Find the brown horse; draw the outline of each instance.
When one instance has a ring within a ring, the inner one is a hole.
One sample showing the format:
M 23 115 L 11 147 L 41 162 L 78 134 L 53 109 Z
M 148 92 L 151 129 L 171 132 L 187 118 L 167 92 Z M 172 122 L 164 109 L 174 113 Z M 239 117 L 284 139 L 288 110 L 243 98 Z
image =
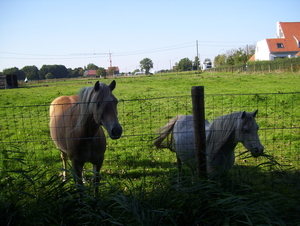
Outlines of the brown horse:
M 117 84 L 113 80 L 110 85 L 103 84 L 97 81 L 93 87 L 82 88 L 77 95 L 69 96 L 62 96 L 55 99 L 50 106 L 50 131 L 52 139 L 55 144 L 60 151 L 64 170 L 63 175 L 66 180 L 67 159 L 70 158 L 73 170 L 77 178 L 79 183 L 82 183 L 82 173 L 85 162 L 91 162 L 93 165 L 93 170 L 95 174 L 94 184 L 98 184 L 100 179 L 99 172 L 103 163 L 106 146 L 106 140 L 102 126 L 106 129 L 109 135 L 113 139 L 117 139 L 121 137 L 122 129 L 117 117 L 117 99 L 112 93 Z M 97 186 L 95 186 L 97 192 Z

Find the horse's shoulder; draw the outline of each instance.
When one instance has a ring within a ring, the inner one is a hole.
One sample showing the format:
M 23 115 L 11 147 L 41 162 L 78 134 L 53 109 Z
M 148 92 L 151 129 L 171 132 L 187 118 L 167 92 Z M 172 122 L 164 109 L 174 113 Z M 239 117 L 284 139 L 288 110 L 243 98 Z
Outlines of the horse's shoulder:
M 71 95 L 73 96 L 69 96 L 69 97 L 72 102 L 73 103 L 78 102 L 78 96 L 76 95 Z

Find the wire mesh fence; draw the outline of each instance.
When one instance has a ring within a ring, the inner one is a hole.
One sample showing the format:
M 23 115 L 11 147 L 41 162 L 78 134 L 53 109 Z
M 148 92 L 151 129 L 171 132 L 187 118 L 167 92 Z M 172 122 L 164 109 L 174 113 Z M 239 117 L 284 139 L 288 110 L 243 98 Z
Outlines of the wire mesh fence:
M 161 127 L 178 114 L 187 115 L 192 114 L 192 105 L 191 96 L 182 96 L 146 99 L 122 100 L 118 104 L 119 120 L 123 128 L 123 136 L 118 140 L 112 140 L 108 138 L 108 143 L 103 166 L 101 172 L 113 177 L 133 177 L 137 174 L 146 173 L 160 175 L 165 172 L 176 171 L 176 158 L 174 153 L 166 149 L 156 149 L 152 143 L 157 135 L 156 130 Z M 205 114 L 208 121 L 213 121 L 216 117 L 238 111 L 252 112 L 258 109 L 256 120 L 260 127 L 259 135 L 266 152 L 274 157 L 278 163 L 300 170 L 300 92 L 292 93 L 276 93 L 209 95 L 205 95 Z M 45 168 L 56 170 L 61 168 L 60 154 L 51 139 L 49 129 L 49 105 L 23 105 L 25 106 L 1 107 L 0 112 L 1 119 L 0 128 L 0 168 L 3 175 L 9 171 L 20 170 L 29 165 L 40 169 Z M 236 147 L 236 164 L 243 166 L 256 166 L 265 162 L 264 158 L 251 159 L 244 155 L 245 149 L 241 144 Z
M 246 64 L 235 65 L 227 66 L 221 66 L 214 68 L 209 69 L 209 71 L 214 72 L 240 72 L 257 73 L 262 72 L 281 71 L 298 72 L 300 68 L 300 58 L 284 58 L 286 59 L 281 59 L 270 61 L 257 61 L 249 62 Z

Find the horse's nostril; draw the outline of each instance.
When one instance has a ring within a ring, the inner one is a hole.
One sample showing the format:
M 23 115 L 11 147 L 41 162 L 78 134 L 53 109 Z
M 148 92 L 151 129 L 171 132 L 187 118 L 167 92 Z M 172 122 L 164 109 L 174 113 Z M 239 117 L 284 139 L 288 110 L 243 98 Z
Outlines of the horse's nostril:
M 258 153 L 263 153 L 264 151 L 264 147 L 258 149 Z
M 264 148 L 256 148 L 252 151 L 255 153 L 262 153 L 264 150 Z
M 122 131 L 122 127 L 118 128 L 117 126 L 117 128 L 113 128 L 111 132 L 112 138 L 117 139 L 121 137 Z
M 253 157 L 257 157 L 263 155 L 264 148 L 262 148 L 256 147 L 258 148 L 253 148 L 251 151 L 251 153 Z

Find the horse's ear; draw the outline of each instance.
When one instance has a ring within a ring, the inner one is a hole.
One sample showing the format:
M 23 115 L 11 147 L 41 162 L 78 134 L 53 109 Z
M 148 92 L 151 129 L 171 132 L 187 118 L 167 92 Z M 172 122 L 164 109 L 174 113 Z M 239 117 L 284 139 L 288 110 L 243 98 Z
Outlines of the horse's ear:
M 116 86 L 116 81 L 114 80 L 110 83 L 109 87 L 112 92 L 115 88 Z
M 94 89 L 97 93 L 98 90 L 100 90 L 100 84 L 98 80 L 95 84 Z
M 256 110 L 250 114 L 254 117 L 257 115 L 258 111 L 259 110 Z
M 241 114 L 241 119 L 244 119 L 246 115 L 246 112 L 244 110 Z

